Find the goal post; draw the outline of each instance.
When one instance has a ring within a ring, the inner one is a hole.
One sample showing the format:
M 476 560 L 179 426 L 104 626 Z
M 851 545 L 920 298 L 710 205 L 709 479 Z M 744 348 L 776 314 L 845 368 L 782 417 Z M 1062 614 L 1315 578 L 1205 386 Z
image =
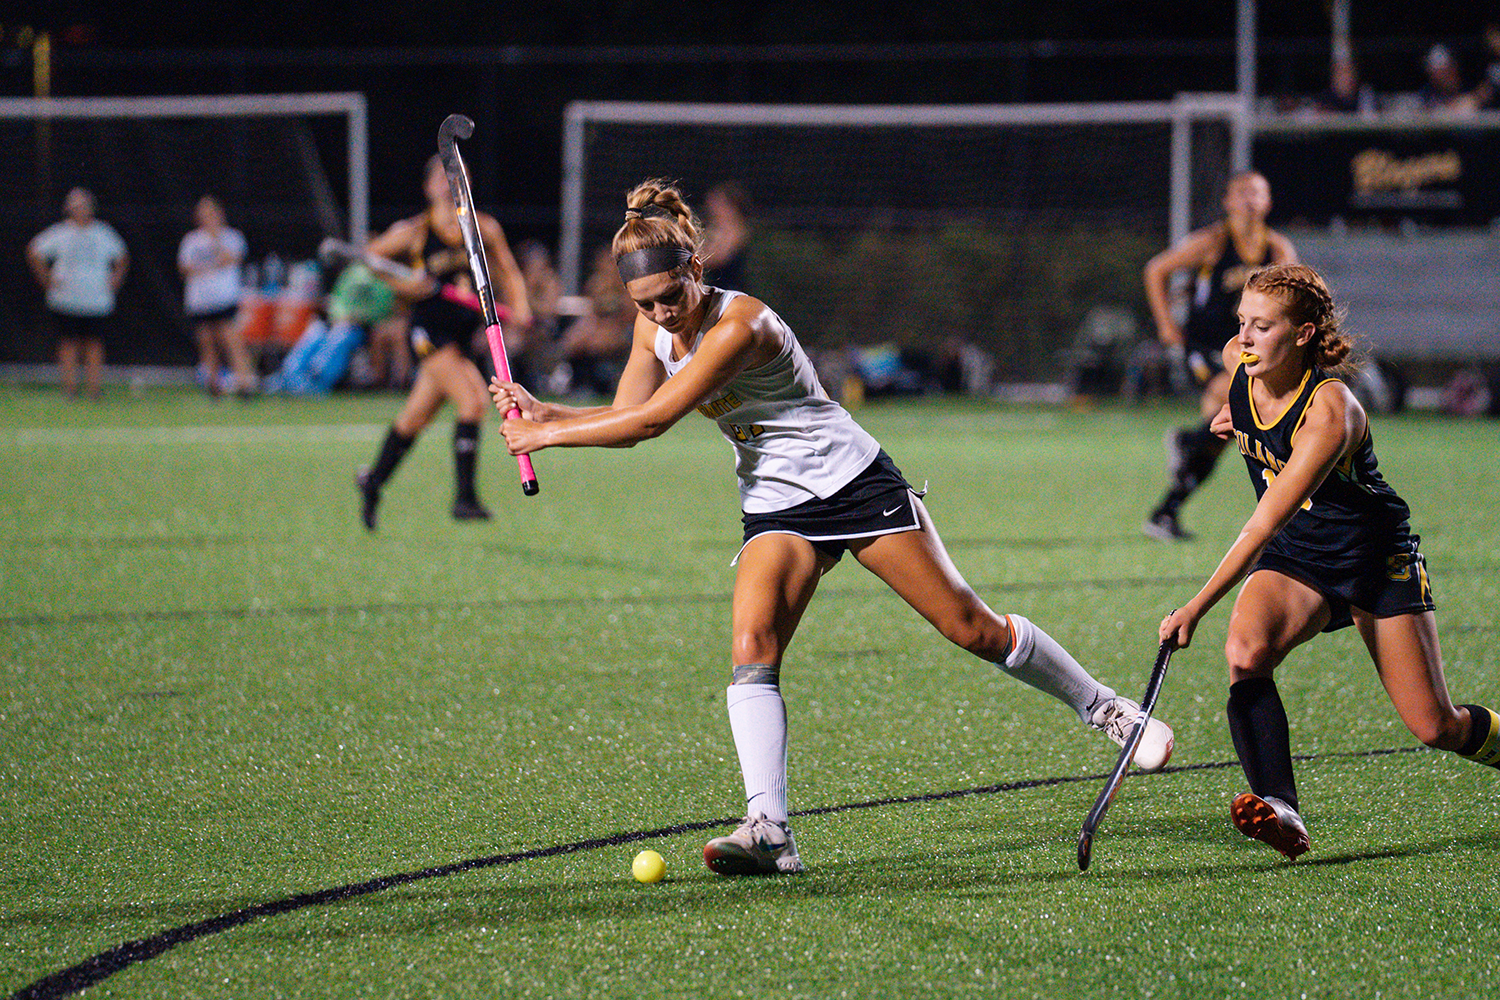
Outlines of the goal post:
M 1185 94 L 1170 101 L 999 105 L 728 105 L 633 102 L 576 102 L 567 107 L 564 120 L 559 265 L 567 292 L 575 295 L 584 285 L 588 260 L 621 223 L 625 191 L 645 177 L 680 180 L 695 208 L 714 184 L 732 180 L 747 189 L 756 206 L 746 289 L 769 299 L 813 346 L 887 342 L 918 349 L 955 337 L 978 343 L 999 355 L 1002 379 L 1052 378 L 1091 301 L 1139 301 L 1139 271 L 1148 255 L 1214 216 L 1225 175 L 1248 161 L 1251 119 L 1237 95 Z
M 320 238 L 331 235 L 363 242 L 369 231 L 368 109 L 363 93 L 327 93 L 201 96 L 0 98 L 0 140 L 8 154 L 0 169 L 0 231 L 6 244 L 24 248 L 34 234 L 60 218 L 64 193 L 77 185 L 95 192 L 99 215 L 124 236 L 132 263 L 105 346 L 111 362 L 180 365 L 193 357 L 182 319 L 181 279 L 176 266 L 177 243 L 193 225 L 191 209 L 201 195 L 214 193 L 225 205 L 230 225 L 245 232 L 252 261 L 273 254 L 287 261 L 313 258 Z M 40 291 L 21 260 L 5 259 L 0 268 L 0 360 L 17 363 L 45 360 Z

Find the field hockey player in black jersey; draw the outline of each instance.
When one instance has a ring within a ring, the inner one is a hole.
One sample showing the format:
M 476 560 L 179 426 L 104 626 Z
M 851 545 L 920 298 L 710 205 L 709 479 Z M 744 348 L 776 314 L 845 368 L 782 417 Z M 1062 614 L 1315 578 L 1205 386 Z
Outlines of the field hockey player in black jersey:
M 415 379 L 400 412 L 391 424 L 372 465 L 357 472 L 355 483 L 361 499 L 361 523 L 374 532 L 382 490 L 415 442 L 446 402 L 452 402 L 456 416 L 452 441 L 455 490 L 451 516 L 458 521 L 485 521 L 492 517 L 477 495 L 476 482 L 480 426 L 489 404 L 484 377 L 472 358 L 472 340 L 484 324 L 453 200 L 442 163 L 436 155 L 427 162 L 423 188 L 428 207 L 421 214 L 398 221 L 367 244 L 367 253 L 411 267 L 417 275 L 407 280 L 380 274 L 409 310 L 411 346 L 418 363 Z M 474 216 L 507 311 L 506 319 L 522 329 L 532 322 L 524 281 L 499 222 L 479 211 Z
M 1370 652 L 1383 686 L 1404 723 L 1422 743 L 1500 768 L 1500 717 L 1490 707 L 1452 704 L 1445 682 L 1428 571 L 1409 522 L 1409 508 L 1378 472 L 1367 415 L 1337 374 L 1350 354 L 1351 341 L 1340 329 L 1340 314 L 1323 279 L 1308 266 L 1289 264 L 1264 267 L 1249 274 L 1239 305 L 1239 333 L 1223 347 L 1224 367 L 1233 373 L 1228 402 L 1213 423 L 1214 432 L 1237 442 L 1259 498 L 1254 512 L 1204 587 L 1160 623 L 1159 636 L 1186 648 L 1201 618 L 1243 578 L 1230 618 L 1226 648 L 1231 683 L 1227 711 L 1232 738 L 1250 787 L 1231 804 L 1231 820 L 1240 831 L 1294 859 L 1310 848 L 1294 781 L 1288 719 L 1272 675 L 1292 650 L 1320 633 L 1354 625 Z
M 1235 332 L 1237 300 L 1249 272 L 1262 265 L 1297 262 L 1296 250 L 1286 237 L 1266 224 L 1272 203 L 1269 183 L 1261 173 L 1246 170 L 1228 179 L 1222 201 L 1225 218 L 1195 231 L 1151 259 L 1144 269 L 1145 292 L 1162 344 L 1180 353 L 1187 375 L 1200 392 L 1200 421 L 1192 426 L 1168 430 L 1169 486 L 1142 527 L 1147 536 L 1166 541 L 1185 541 L 1194 537 L 1180 523 L 1181 508 L 1212 474 L 1225 443 L 1211 432 L 1211 422 L 1225 403 L 1230 377 L 1219 359 L 1224 339 Z M 1188 270 L 1193 277 L 1185 320 L 1180 326 L 1171 311 L 1170 276 Z

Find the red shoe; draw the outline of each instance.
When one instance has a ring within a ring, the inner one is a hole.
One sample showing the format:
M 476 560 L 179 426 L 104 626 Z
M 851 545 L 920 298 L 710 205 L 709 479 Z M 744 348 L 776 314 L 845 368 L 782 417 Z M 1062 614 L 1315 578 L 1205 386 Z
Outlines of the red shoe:
M 1248 791 L 1235 797 L 1231 805 L 1231 819 L 1238 830 L 1248 837 L 1261 841 L 1273 847 L 1291 861 L 1309 850 L 1310 844 L 1307 830 L 1297 811 L 1284 801 L 1274 797 L 1261 798 Z

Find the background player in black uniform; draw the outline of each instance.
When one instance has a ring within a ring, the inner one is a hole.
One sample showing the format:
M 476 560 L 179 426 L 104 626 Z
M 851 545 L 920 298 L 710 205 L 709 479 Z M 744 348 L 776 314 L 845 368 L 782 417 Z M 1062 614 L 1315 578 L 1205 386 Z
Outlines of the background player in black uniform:
M 1217 432 L 1236 439 L 1260 498 L 1254 512 L 1208 582 L 1190 601 L 1164 618 L 1158 633 L 1185 648 L 1202 616 L 1248 574 L 1231 614 L 1226 649 L 1231 681 L 1227 721 L 1251 790 L 1234 798 L 1230 817 L 1240 830 L 1293 858 L 1308 850 L 1308 834 L 1298 811 L 1287 720 L 1272 674 L 1292 649 L 1321 632 L 1356 625 L 1402 722 L 1425 744 L 1500 768 L 1500 716 L 1482 705 L 1452 705 L 1444 677 L 1430 586 L 1416 535 L 1410 533 L 1407 506 L 1378 473 L 1367 416 L 1346 386 L 1328 370 L 1345 362 L 1351 343 L 1339 330 L 1339 314 L 1320 275 L 1303 265 L 1279 265 L 1252 272 L 1239 305 L 1240 333 L 1221 350 L 1223 363 L 1234 371 L 1228 404 L 1212 424 Z
M 1270 185 L 1261 174 L 1251 171 L 1237 174 L 1228 181 L 1223 199 L 1224 219 L 1194 232 L 1152 259 L 1144 269 L 1145 290 L 1161 342 L 1170 349 L 1182 349 L 1189 375 L 1201 391 L 1201 424 L 1168 432 L 1169 488 L 1142 528 L 1148 536 L 1164 540 L 1182 540 L 1192 537 L 1180 525 L 1180 509 L 1190 495 L 1211 475 L 1225 442 L 1211 432 L 1210 423 L 1226 402 L 1229 377 L 1219 359 L 1225 339 L 1234 334 L 1239 293 L 1250 270 L 1268 263 L 1293 263 L 1298 258 L 1291 242 L 1265 224 L 1271 205 Z M 1169 292 L 1170 276 L 1181 269 L 1195 272 L 1186 322 L 1180 327 L 1173 315 Z
M 450 189 L 440 160 L 435 155 L 427 164 L 423 188 L 429 206 L 422 214 L 397 222 L 367 245 L 368 252 L 405 263 L 423 274 L 413 282 L 384 278 L 409 306 L 410 336 L 418 367 L 409 395 L 389 430 L 373 465 L 359 472 L 355 480 L 362 499 L 362 520 L 367 528 L 374 531 L 381 490 L 420 433 L 430 423 L 445 401 L 452 401 L 457 412 L 453 438 L 455 494 L 451 515 L 460 520 L 488 519 L 491 515 L 478 498 L 475 484 L 480 423 L 490 405 L 485 380 L 471 357 L 471 341 L 483 322 Z M 508 319 L 523 328 L 532 322 L 523 277 L 497 220 L 479 211 L 476 219 L 499 294 L 508 308 Z

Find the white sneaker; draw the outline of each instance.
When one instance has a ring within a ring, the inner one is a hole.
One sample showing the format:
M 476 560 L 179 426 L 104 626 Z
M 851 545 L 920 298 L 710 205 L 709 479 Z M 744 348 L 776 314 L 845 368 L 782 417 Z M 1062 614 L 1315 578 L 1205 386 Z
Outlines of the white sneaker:
M 732 834 L 712 839 L 705 845 L 704 854 L 707 866 L 718 874 L 735 875 L 779 874 L 797 872 L 803 869 L 789 825 L 783 822 L 772 821 L 759 814 L 746 818 Z
M 1092 727 L 1103 732 L 1118 745 L 1124 746 L 1142 713 L 1139 704 L 1127 698 L 1117 697 L 1095 709 L 1091 723 Z M 1149 720 L 1133 760 L 1136 767 L 1147 772 L 1159 771 L 1167 764 L 1174 747 L 1174 734 L 1169 726 L 1154 717 Z

